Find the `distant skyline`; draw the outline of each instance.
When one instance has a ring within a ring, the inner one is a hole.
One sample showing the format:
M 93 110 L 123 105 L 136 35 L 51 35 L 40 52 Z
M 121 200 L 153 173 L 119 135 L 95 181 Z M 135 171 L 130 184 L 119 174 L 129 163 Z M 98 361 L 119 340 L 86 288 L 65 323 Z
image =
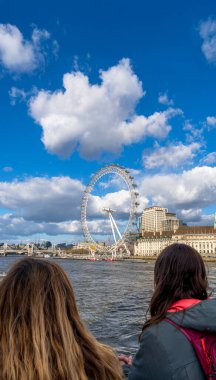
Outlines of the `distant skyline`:
M 186 2 L 133 0 L 93 0 L 67 1 L 7 2 L 0 0 L 1 9 L 0 24 L 0 106 L 1 122 L 0 211 L 0 241 L 41 239 L 72 242 L 83 239 L 80 222 L 80 207 L 82 194 L 93 173 L 106 164 L 117 163 L 130 169 L 135 178 L 141 198 L 140 208 L 156 204 L 165 207 L 189 224 L 202 225 L 213 225 L 216 207 L 216 3 L 212 0 L 193 0 Z M 110 193 L 92 197 L 89 212 L 89 218 L 98 234 L 103 234 L 104 221 L 100 213 L 101 201 L 106 200 L 106 205 L 118 209 L 124 219 L 127 209 L 128 195 L 126 190 L 109 178 L 110 183 L 100 187 Z

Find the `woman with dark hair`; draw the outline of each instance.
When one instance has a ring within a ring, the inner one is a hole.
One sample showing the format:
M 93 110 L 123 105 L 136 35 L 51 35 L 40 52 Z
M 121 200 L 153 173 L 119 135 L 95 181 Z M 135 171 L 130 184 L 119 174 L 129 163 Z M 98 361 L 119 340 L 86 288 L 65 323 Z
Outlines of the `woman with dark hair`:
M 15 264 L 0 284 L 0 380 L 122 380 L 122 373 L 119 362 L 111 348 L 98 342 L 91 334 L 80 319 L 71 283 L 63 269 L 53 262 L 37 259 L 29 258 L 21 260 Z
M 192 343 L 185 334 L 185 331 L 192 331 L 201 335 L 206 331 L 216 334 L 216 299 L 208 299 L 208 282 L 204 263 L 199 253 L 191 247 L 184 244 L 174 244 L 165 248 L 156 260 L 154 272 L 154 280 L 155 288 L 151 300 L 149 309 L 150 313 L 150 317 L 145 323 L 140 338 L 140 347 L 132 364 L 128 380 L 201 380 L 214 377 L 206 377 L 203 368 Z M 208 354 L 207 351 L 201 354 Z M 205 345 L 201 348 L 205 349 Z

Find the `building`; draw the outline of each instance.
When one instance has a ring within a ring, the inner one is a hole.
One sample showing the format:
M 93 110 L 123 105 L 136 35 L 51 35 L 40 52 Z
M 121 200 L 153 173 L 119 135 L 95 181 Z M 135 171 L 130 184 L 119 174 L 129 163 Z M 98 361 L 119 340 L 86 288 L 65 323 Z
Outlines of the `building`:
M 183 243 L 188 245 L 196 249 L 202 256 L 207 257 L 216 257 L 216 223 L 214 227 L 210 226 L 186 226 L 180 225 L 176 231 L 163 231 L 158 233 L 151 232 L 147 232 L 142 235 L 142 237 L 137 240 L 134 246 L 134 256 L 156 256 L 167 246 L 174 243 Z
M 144 256 L 146 257 L 151 256 L 156 256 L 167 246 L 171 244 L 171 235 L 169 232 L 165 234 L 166 233 L 152 233 L 148 232 L 150 233 L 145 233 L 145 235 L 138 239 L 134 245 L 134 256 Z
M 185 226 L 181 226 L 175 233 L 172 237 L 172 243 L 177 242 L 186 244 L 191 246 L 197 250 L 202 256 L 216 256 L 216 229 L 212 226 L 191 226 L 193 227 Z
M 178 229 L 181 224 L 181 221 L 177 218 L 176 214 L 168 212 L 168 209 L 166 208 L 161 207 L 157 206 L 153 206 L 144 209 L 141 220 L 141 233 L 143 237 L 147 232 L 151 232 L 155 233 L 159 232 L 161 233 L 164 231 L 174 231 L 174 232 Z
M 145 208 L 142 215 L 142 224 L 141 222 L 142 229 L 142 233 L 145 232 L 160 232 L 162 229 L 162 223 L 166 218 L 166 214 L 168 211 L 168 209 L 157 206 L 153 206 L 151 207 Z
M 166 217 L 165 220 L 162 221 L 162 231 L 174 231 L 178 230 L 179 226 L 182 224 L 180 220 L 177 218 L 176 214 L 167 212 L 165 216 Z

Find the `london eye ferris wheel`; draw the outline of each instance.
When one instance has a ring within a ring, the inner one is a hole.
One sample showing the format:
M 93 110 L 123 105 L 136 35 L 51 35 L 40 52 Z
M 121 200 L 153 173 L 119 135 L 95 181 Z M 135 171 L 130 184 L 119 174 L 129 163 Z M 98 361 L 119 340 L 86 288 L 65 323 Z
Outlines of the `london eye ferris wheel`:
M 81 220 L 83 233 L 86 241 L 97 251 L 101 253 L 110 253 L 115 255 L 119 251 L 123 252 L 123 254 L 130 255 L 126 240 L 129 233 L 133 230 L 136 225 L 137 213 L 137 209 L 139 205 L 138 199 L 139 195 L 136 184 L 133 177 L 128 169 L 119 165 L 110 164 L 102 168 L 93 175 L 89 183 L 86 187 L 82 200 L 81 209 Z M 107 195 L 100 196 L 96 193 L 96 189 L 109 188 L 111 183 L 118 184 L 118 190 Z M 99 234 L 103 237 L 101 242 L 94 236 L 96 235 L 94 229 L 98 220 L 100 221 L 100 230 Z M 121 199 L 123 195 L 127 200 L 127 208 L 124 203 L 124 211 Z M 98 210 L 98 213 L 92 210 L 97 203 L 99 203 L 100 210 Z M 107 238 L 112 235 L 112 241 Z M 117 206 L 116 208 L 116 199 L 118 199 Z M 114 198 L 115 202 L 113 203 Z

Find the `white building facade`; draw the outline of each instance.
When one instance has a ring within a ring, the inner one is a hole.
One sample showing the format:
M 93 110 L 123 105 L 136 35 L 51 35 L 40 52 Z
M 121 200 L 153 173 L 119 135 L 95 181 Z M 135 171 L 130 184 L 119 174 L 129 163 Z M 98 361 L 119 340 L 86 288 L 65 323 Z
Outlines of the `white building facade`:
M 171 244 L 171 241 L 169 237 L 157 237 L 154 236 L 150 237 L 143 237 L 137 240 L 137 241 L 134 246 L 134 256 L 138 256 L 151 257 L 156 256 L 166 247 Z
M 160 207 L 158 206 L 151 206 L 153 207 L 145 208 L 142 215 L 142 231 L 149 232 L 158 232 L 162 230 L 162 223 L 166 218 L 166 213 L 169 211 L 165 208 Z
M 213 227 L 195 227 L 181 226 L 176 232 L 172 232 L 152 233 L 145 233 L 141 238 L 137 240 L 134 246 L 134 256 L 141 256 L 150 257 L 158 256 L 159 254 L 165 247 L 174 243 L 181 243 L 186 244 L 196 249 L 202 256 L 207 257 L 216 257 L 216 229 Z
M 181 223 L 181 222 L 177 217 L 175 213 L 170 213 L 167 208 L 165 208 L 157 206 L 153 206 L 151 207 L 145 208 L 142 215 L 141 220 L 140 227 L 141 225 L 141 234 L 144 236 L 146 233 L 151 232 L 157 233 L 158 232 L 169 231 L 173 231 L 175 232 L 179 227 Z

